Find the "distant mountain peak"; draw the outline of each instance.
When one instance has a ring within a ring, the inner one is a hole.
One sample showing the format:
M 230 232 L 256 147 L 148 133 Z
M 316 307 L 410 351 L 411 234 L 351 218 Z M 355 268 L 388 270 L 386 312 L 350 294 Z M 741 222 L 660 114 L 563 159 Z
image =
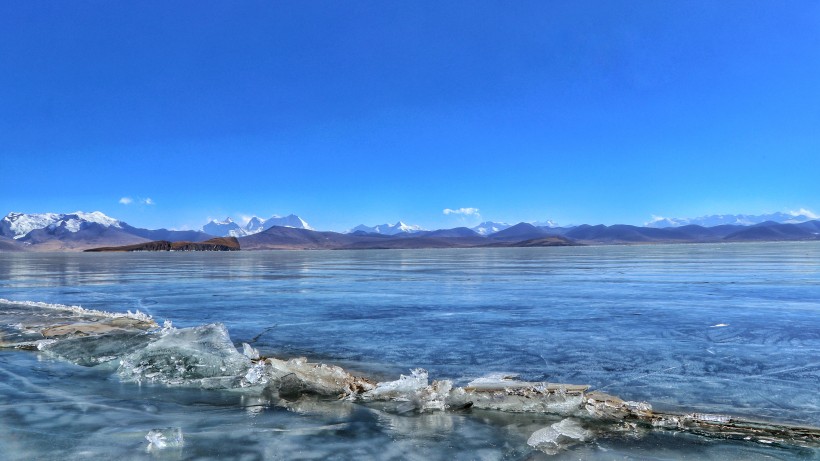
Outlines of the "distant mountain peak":
M 240 237 L 246 235 L 246 232 L 236 223 L 229 217 L 222 221 L 212 220 L 202 227 L 202 231 L 210 235 L 221 237 Z
M 534 226 L 539 227 L 555 228 L 560 226 L 554 221 L 549 219 L 545 221 L 537 221 L 532 223 Z

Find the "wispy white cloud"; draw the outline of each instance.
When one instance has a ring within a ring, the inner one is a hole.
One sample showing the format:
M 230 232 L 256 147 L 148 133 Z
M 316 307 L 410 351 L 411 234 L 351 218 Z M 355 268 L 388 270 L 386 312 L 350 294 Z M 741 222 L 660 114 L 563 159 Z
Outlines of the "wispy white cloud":
M 443 210 L 443 214 L 448 215 L 454 214 L 458 215 L 471 216 L 480 216 L 479 209 L 477 208 L 468 207 L 466 208 L 462 208 L 454 209 L 446 208 Z
M 789 211 L 789 214 L 796 217 L 799 216 L 805 216 L 813 220 L 816 219 L 820 219 L 820 216 L 819 216 L 810 210 L 809 210 L 805 208 L 800 208 L 799 210 L 795 210 Z
M 123 205 L 130 205 L 136 202 L 142 205 L 155 205 L 154 200 L 149 197 L 145 198 L 139 198 L 139 197 L 135 200 L 134 198 L 127 196 L 123 196 L 125 197 L 120 198 L 118 202 Z

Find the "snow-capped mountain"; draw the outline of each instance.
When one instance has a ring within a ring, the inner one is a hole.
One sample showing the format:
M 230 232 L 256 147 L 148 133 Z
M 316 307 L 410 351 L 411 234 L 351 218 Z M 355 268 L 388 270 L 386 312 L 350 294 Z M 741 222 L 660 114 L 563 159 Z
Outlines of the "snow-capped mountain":
M 351 233 L 359 231 L 369 233 L 376 233 L 386 235 L 394 235 L 402 233 L 413 233 L 420 232 L 424 230 L 421 226 L 415 225 L 409 225 L 400 221 L 395 224 L 384 224 L 373 226 L 359 225 L 348 231 L 348 233 Z
M 274 226 L 297 228 L 301 229 L 314 230 L 308 223 L 298 216 L 291 213 L 290 215 L 282 217 L 283 216 L 274 215 L 262 223 L 262 230 L 266 230 Z
M 210 222 L 203 226 L 202 231 L 208 234 L 221 237 L 239 237 L 247 235 L 246 230 L 241 227 L 229 217 L 223 221 L 211 220 Z
M 98 211 L 88 213 L 88 212 L 77 211 L 73 213 L 35 213 L 31 214 L 12 212 L 5 216 L 0 222 L 0 235 L 16 239 L 22 238 L 33 230 L 62 228 L 69 232 L 76 233 L 91 223 L 98 224 L 105 227 L 123 228 L 124 223 L 108 216 Z
M 705 227 L 711 227 L 721 225 L 737 225 L 748 226 L 770 221 L 785 224 L 795 224 L 817 219 L 820 217 L 809 210 L 801 209 L 800 210 L 787 212 L 786 213 L 780 212 L 758 215 L 746 215 L 742 214 L 732 215 L 715 215 L 703 216 L 695 218 L 667 218 L 658 216 L 654 216 L 650 222 L 645 223 L 646 227 L 662 228 L 671 227 L 678 227 L 688 225 L 697 225 Z
M 483 236 L 489 235 L 511 227 L 511 225 L 507 223 L 503 222 L 498 222 L 486 221 L 472 228 L 472 230 Z
M 283 217 L 275 215 L 266 220 L 253 216 L 245 226 L 241 226 L 229 217 L 223 221 L 213 220 L 203 226 L 202 231 L 213 236 L 224 237 L 241 237 L 258 233 L 276 226 L 313 230 L 308 223 L 298 216 L 293 214 Z

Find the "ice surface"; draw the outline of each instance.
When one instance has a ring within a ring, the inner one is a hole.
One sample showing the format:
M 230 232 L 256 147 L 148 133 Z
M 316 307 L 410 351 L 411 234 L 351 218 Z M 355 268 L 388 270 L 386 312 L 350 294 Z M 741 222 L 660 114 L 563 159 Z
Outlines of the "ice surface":
M 171 385 L 197 385 L 208 388 L 230 388 L 238 386 L 242 376 L 246 374 L 251 365 L 251 360 L 237 351 L 230 339 L 227 329 L 221 324 L 209 324 L 203 326 L 165 331 L 159 339 L 148 344 L 145 348 L 128 355 L 121 360 L 118 374 L 124 381 L 155 382 Z
M 123 381 L 148 382 L 177 386 L 229 389 L 242 396 L 245 413 L 260 416 L 271 406 L 285 408 L 294 412 L 353 421 L 361 417 L 374 419 L 390 428 L 391 434 L 403 437 L 436 436 L 442 432 L 458 431 L 466 415 L 479 415 L 480 419 L 508 420 L 500 417 L 487 418 L 488 409 L 512 413 L 530 412 L 530 415 L 508 416 L 509 420 L 533 418 L 521 433 L 520 447 L 529 433 L 531 445 L 546 453 L 556 452 L 589 439 L 592 430 L 608 437 L 632 437 L 636 434 L 655 434 L 669 430 L 720 438 L 731 438 L 775 445 L 820 445 L 820 435 L 816 430 L 756 423 L 720 414 L 704 406 L 701 413 L 683 412 L 655 412 L 648 403 L 624 400 L 609 394 L 588 390 L 588 386 L 518 380 L 514 373 L 494 374 L 473 380 L 463 387 L 454 387 L 449 380 L 432 381 L 426 369 L 414 369 L 396 379 L 377 383 L 336 366 L 309 362 L 304 358 L 285 360 L 264 357 L 249 344 L 243 343 L 241 352 L 235 348 L 224 325 L 214 324 L 176 330 L 168 321 L 160 331 L 153 320 L 143 314 L 115 314 L 70 306 L 4 301 L 1 311 L 0 337 L 5 344 L 22 344 L 25 339 L 41 350 L 82 365 L 91 366 L 119 359 L 118 373 Z M 175 438 L 161 431 L 151 431 L 149 443 L 155 449 Z M 342 425 L 356 425 L 348 421 L 322 427 L 329 431 L 344 431 Z M 554 421 L 549 414 L 579 418 L 541 427 Z M 92 370 L 106 374 L 111 368 L 100 367 Z M 187 432 L 192 440 L 197 440 L 197 432 Z M 702 323 L 700 328 L 705 329 L 712 323 Z
M 566 418 L 548 427 L 539 430 L 533 433 L 527 441 L 527 444 L 544 452 L 551 455 L 555 454 L 574 445 L 590 440 L 594 434 L 583 428 L 578 420 L 570 418 Z

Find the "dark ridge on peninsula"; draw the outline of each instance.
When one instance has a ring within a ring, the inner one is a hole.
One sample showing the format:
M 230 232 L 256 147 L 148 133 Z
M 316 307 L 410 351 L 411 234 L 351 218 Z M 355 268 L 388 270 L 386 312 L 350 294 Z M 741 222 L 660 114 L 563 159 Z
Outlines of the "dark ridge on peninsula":
M 153 241 L 144 243 L 113 247 L 106 247 L 87 249 L 83 251 L 87 252 L 124 252 L 147 251 L 236 251 L 240 250 L 240 245 L 238 240 L 234 237 L 221 237 L 199 242 L 189 242 L 185 241 L 173 242 L 165 240 Z

